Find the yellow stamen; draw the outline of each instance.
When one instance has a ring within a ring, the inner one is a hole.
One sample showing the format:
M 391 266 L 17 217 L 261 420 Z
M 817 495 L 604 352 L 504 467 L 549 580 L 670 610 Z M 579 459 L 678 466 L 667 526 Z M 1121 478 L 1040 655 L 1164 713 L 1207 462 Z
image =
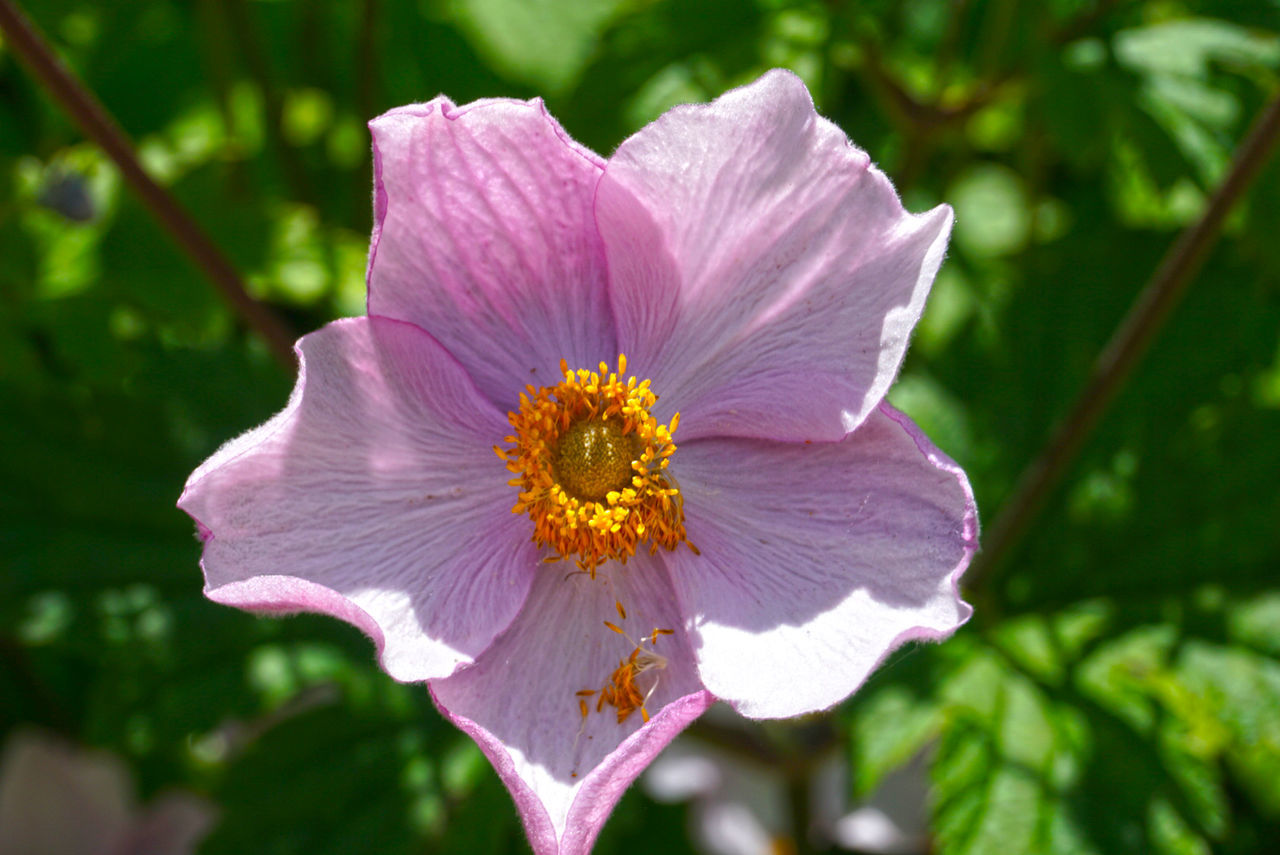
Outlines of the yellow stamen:
M 666 469 L 676 448 L 671 438 L 679 419 L 674 415 L 669 426 L 659 424 L 648 412 L 657 400 L 647 381 L 626 376 L 626 357 L 619 355 L 616 373 L 602 362 L 596 371 L 572 370 L 561 360 L 562 381 L 551 387 L 525 387 L 518 412 L 508 413 L 514 433 L 503 440 L 513 447 L 494 450 L 516 477 L 509 482 L 520 490 L 512 512 L 527 513 L 534 524 L 533 540 L 550 548 L 549 562 L 575 555 L 577 566 L 594 577 L 596 568 L 612 558 L 624 563 L 646 541 L 651 554 L 661 547 L 671 550 L 686 540 L 682 495 Z

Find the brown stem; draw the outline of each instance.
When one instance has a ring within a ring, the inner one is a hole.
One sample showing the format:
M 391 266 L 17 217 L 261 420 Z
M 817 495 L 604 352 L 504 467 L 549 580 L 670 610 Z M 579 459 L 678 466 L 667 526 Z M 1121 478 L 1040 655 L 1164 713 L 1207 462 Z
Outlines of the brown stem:
M 892 118 L 898 119 L 898 124 L 908 136 L 911 131 L 932 132 L 940 128 L 959 124 L 995 101 L 1003 91 L 1003 87 L 1012 79 L 1012 75 L 998 75 L 980 84 L 964 102 L 953 105 L 945 105 L 932 101 L 924 101 L 917 98 L 897 79 L 889 72 L 876 43 L 865 40 L 863 46 L 863 66 L 871 87 L 882 96 Z
M 784 767 L 788 760 L 787 755 L 766 738 L 757 725 L 748 721 L 739 726 L 729 726 L 717 723 L 705 717 L 693 723 L 688 729 L 688 733 L 691 737 L 768 767 Z
M 952 0 L 947 24 L 935 55 L 935 72 L 939 78 L 947 79 L 959 54 L 967 20 L 974 0 Z
M 20 688 L 19 697 L 25 698 L 30 707 L 34 708 L 42 724 L 49 726 L 68 736 L 76 732 L 76 724 L 73 717 L 61 703 L 56 695 L 41 679 L 31 662 L 26 649 L 21 643 L 0 634 L 0 662 L 7 666 L 10 679 Z
M 265 114 L 264 133 L 268 149 L 277 166 L 281 170 L 293 199 L 315 206 L 316 198 L 298 151 L 291 150 L 284 139 L 283 130 L 284 103 L 268 60 L 245 0 L 222 0 L 221 7 L 234 41 L 242 54 L 250 74 L 262 95 Z
M 362 120 L 372 119 L 377 106 L 379 78 L 377 36 L 381 12 L 378 0 L 365 0 L 357 46 L 356 68 L 357 82 L 356 98 L 357 114 Z
M 958 124 L 996 101 L 1009 86 L 1019 84 L 1024 76 L 1016 70 L 995 71 L 1000 52 L 1009 36 L 1016 4 L 1005 4 L 991 13 L 996 15 L 995 32 L 984 39 L 985 51 L 981 64 L 990 71 L 964 102 L 947 106 L 936 100 L 925 101 L 914 96 L 903 83 L 891 74 L 875 41 L 863 39 L 863 69 L 870 87 L 881 96 L 900 133 L 910 139 L 915 132 L 928 135 L 937 129 Z M 1048 42 L 1056 46 L 1086 35 L 1119 4 L 1120 0 L 1100 0 L 1095 8 L 1072 19 L 1048 35 Z M 960 17 L 968 10 L 968 0 L 959 0 L 954 5 L 947 39 L 952 39 L 961 27 Z M 945 43 L 938 57 L 938 69 L 943 70 L 950 61 L 950 50 Z
M 1051 34 L 1051 40 L 1054 44 L 1063 45 L 1092 33 L 1097 25 L 1121 5 L 1121 0 L 1099 0 L 1093 9 L 1083 12 L 1076 17 L 1070 20 Z
M 382 12 L 378 0 L 365 0 L 356 54 L 356 66 L 357 84 L 355 96 L 356 114 L 361 122 L 366 122 L 374 117 L 381 99 L 378 48 L 380 20 Z M 369 195 L 367 181 L 371 171 L 371 151 L 366 146 L 360 169 L 356 170 L 360 180 L 351 182 L 350 211 L 357 212 L 361 219 L 352 221 L 367 227 L 370 214 Z
M 1236 154 L 1228 174 L 1211 198 L 1200 218 L 1181 233 L 1095 362 L 1090 379 L 1066 418 L 1059 424 L 1038 456 L 1030 463 L 983 538 L 984 547 L 965 577 L 967 589 L 993 585 L 1005 563 L 1151 342 L 1185 292 L 1220 233 L 1226 216 L 1274 151 L 1280 135 L 1280 95 L 1263 110 Z
M 263 337 L 272 353 L 283 366 L 292 369 L 295 364 L 292 349 L 294 336 L 277 316 L 247 293 L 238 274 L 223 254 L 174 197 L 147 174 L 135 156 L 130 141 L 103 106 L 56 57 L 43 37 L 19 9 L 9 0 L 0 0 L 0 27 L 14 51 L 32 74 L 61 105 L 85 135 L 97 143 L 119 168 L 125 180 L 157 221 L 206 275 L 240 318 Z
M 216 7 L 219 0 L 197 0 L 195 12 L 200 38 L 200 44 L 203 63 L 215 94 L 217 105 L 229 138 L 235 141 L 236 157 L 229 159 L 230 173 L 230 187 L 241 196 L 248 184 L 240 149 L 242 137 L 233 104 L 232 91 L 234 79 L 232 58 L 226 29 Z

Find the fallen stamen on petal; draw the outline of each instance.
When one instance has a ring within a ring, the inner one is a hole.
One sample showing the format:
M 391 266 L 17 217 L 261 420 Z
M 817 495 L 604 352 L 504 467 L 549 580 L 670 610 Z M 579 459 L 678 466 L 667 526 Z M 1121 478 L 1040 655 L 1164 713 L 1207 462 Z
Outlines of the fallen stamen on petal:
M 667 468 L 676 447 L 671 438 L 680 418 L 676 413 L 669 426 L 658 423 L 648 412 L 657 400 L 647 381 L 626 376 L 626 357 L 620 354 L 616 373 L 602 362 L 596 371 L 572 370 L 561 360 L 562 381 L 552 387 L 529 387 L 520 395 L 520 411 L 508 413 L 514 434 L 503 439 L 511 448 L 494 447 L 515 477 L 509 483 L 520 491 L 512 512 L 527 513 L 534 524 L 533 540 L 552 549 L 549 562 L 576 555 L 576 565 L 594 578 L 599 565 L 612 558 L 624 563 L 646 541 L 652 554 L 660 547 L 672 550 L 686 540 L 682 496 Z
M 647 690 L 642 693 L 637 683 L 637 678 L 646 673 L 664 670 L 668 663 L 667 658 L 657 653 L 653 648 L 659 636 L 674 634 L 674 630 L 656 628 L 638 643 L 615 625 L 606 621 L 604 625 L 623 636 L 635 646 L 629 656 L 621 660 L 600 691 L 595 710 L 600 713 L 606 704 L 615 707 L 617 724 L 623 724 L 638 709 L 645 724 L 651 719 L 645 705 L 658 686 L 659 679 L 656 672 Z M 589 713 L 584 698 L 596 694 L 592 689 L 576 692 L 584 727 Z

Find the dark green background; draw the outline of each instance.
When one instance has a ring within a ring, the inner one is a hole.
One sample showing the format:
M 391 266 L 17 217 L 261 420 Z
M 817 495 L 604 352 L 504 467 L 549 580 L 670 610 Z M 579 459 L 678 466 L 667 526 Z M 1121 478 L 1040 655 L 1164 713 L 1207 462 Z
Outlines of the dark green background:
M 369 116 L 443 91 L 460 103 L 480 97 L 541 95 L 573 136 L 604 153 L 672 103 L 706 99 L 777 64 L 796 69 L 820 106 L 893 177 L 913 210 L 949 201 L 958 215 L 952 248 L 892 399 L 968 470 L 987 523 L 1082 386 L 1094 357 L 1177 233 L 1198 216 L 1250 120 L 1280 86 L 1280 3 L 955 0 L 868 3 L 695 0 L 262 0 L 31 0 L 24 7 L 135 140 L 145 163 L 196 215 L 262 298 L 301 332 L 363 309 L 363 275 L 370 220 Z M 280 409 L 292 383 L 124 188 L 118 174 L 0 46 L 0 734 L 32 722 L 128 758 L 145 796 L 176 785 L 207 794 L 223 811 L 204 853 L 526 852 L 510 800 L 473 745 L 439 718 L 422 688 L 395 684 L 376 669 L 367 639 L 329 618 L 259 619 L 203 601 L 191 523 L 172 506 L 189 471 L 223 441 Z M 923 749 L 932 757 L 934 830 L 938 852 L 1250 853 L 1280 837 L 1280 168 L 1272 163 L 1228 224 L 1223 239 L 1014 559 L 975 596 L 984 607 L 952 642 L 899 652 L 862 692 L 825 719 L 755 734 L 803 768 L 814 728 L 843 747 L 856 797 Z M 688 852 L 686 808 L 657 805 L 633 789 L 604 831 L 598 851 Z

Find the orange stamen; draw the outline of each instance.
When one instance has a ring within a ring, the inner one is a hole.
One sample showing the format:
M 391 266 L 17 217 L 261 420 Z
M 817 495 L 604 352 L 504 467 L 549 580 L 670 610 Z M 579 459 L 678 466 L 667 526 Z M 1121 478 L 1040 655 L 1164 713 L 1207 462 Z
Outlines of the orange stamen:
M 647 691 L 642 692 L 636 681 L 641 675 L 665 669 L 668 660 L 652 649 L 660 635 L 673 635 L 675 630 L 655 628 L 645 639 L 635 645 L 629 656 L 621 660 L 600 691 L 595 710 L 601 713 L 606 704 L 615 708 L 617 724 L 622 724 L 639 709 L 644 722 L 648 722 L 650 717 L 645 704 L 659 685 L 656 673 Z M 606 621 L 606 626 L 631 640 L 622 629 Z M 594 694 L 595 690 L 583 690 L 576 693 L 581 697 Z M 580 702 L 585 708 L 585 701 Z
M 512 512 L 527 513 L 534 524 L 532 540 L 553 550 L 547 561 L 575 556 L 577 565 L 594 578 L 597 567 L 612 558 L 624 563 L 646 541 L 651 554 L 660 547 L 672 550 L 685 540 L 683 498 L 666 468 L 676 448 L 671 438 L 679 422 L 678 414 L 665 426 L 648 413 L 657 400 L 647 381 L 626 376 L 626 355 L 619 355 L 616 373 L 602 362 L 596 371 L 572 370 L 561 360 L 562 381 L 551 387 L 527 387 L 520 397 L 520 409 L 508 414 L 514 432 L 503 440 L 513 447 L 494 449 L 515 477 L 509 482 L 520 490 Z

